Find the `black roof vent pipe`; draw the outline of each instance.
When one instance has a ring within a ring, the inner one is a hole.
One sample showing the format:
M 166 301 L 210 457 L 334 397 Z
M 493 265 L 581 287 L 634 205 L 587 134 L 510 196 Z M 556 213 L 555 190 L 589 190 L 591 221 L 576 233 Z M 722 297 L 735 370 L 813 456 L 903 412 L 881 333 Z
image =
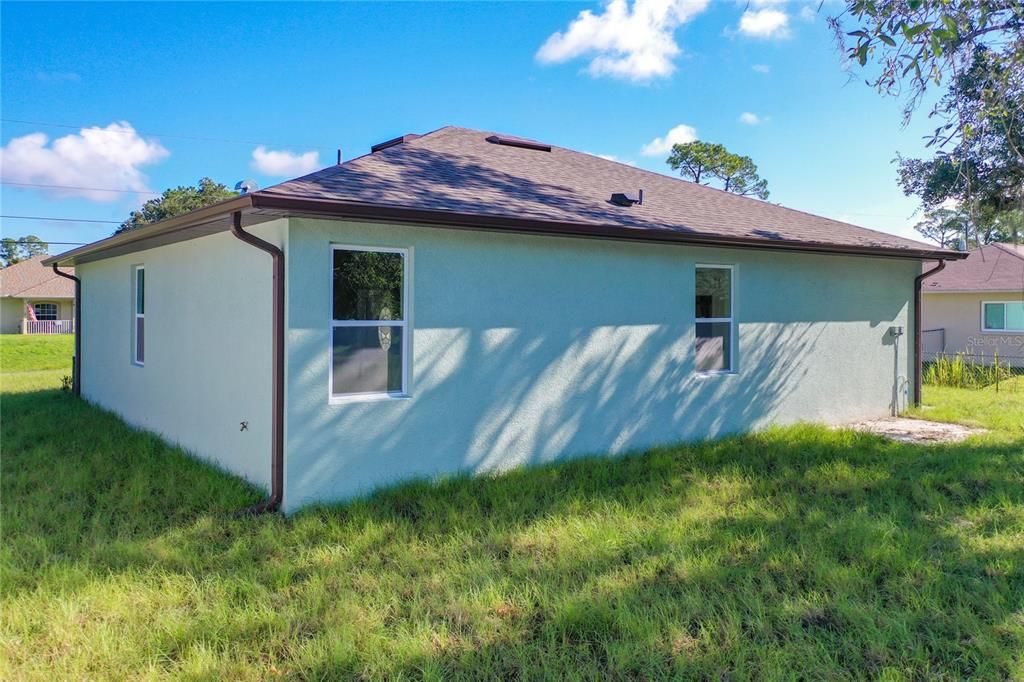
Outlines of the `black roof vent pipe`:
M 629 207 L 635 205 L 643 205 L 643 191 L 641 188 L 637 194 L 619 193 L 612 193 L 610 201 L 612 203 L 621 206 Z

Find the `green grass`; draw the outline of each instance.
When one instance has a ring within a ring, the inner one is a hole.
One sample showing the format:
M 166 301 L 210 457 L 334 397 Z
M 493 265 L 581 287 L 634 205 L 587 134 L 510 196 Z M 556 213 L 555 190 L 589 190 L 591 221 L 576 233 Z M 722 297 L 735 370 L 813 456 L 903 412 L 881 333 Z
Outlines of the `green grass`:
M 5 393 L 31 391 L 52 387 L 59 387 L 62 376 L 70 376 L 74 349 L 74 335 L 22 335 L 2 334 L 0 338 L 0 391 Z
M 579 461 L 484 479 L 409 484 L 348 505 L 308 510 L 293 517 L 231 518 L 230 512 L 257 500 L 260 493 L 65 393 L 52 390 L 3 395 L 0 674 L 4 679 L 584 679 L 1024 679 L 1024 433 L 1024 402 L 987 391 L 932 390 L 927 394 L 929 416 L 974 421 L 992 431 L 967 443 L 923 448 L 893 443 L 868 435 L 803 426 L 616 459 Z

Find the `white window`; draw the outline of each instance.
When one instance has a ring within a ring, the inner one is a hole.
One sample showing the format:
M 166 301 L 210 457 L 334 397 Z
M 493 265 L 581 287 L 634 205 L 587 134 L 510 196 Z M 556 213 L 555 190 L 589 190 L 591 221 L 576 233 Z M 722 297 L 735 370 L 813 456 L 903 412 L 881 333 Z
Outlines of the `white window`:
M 982 331 L 1003 332 L 1024 332 L 1024 302 L 1018 301 L 1007 301 L 1003 302 L 982 302 Z
M 695 330 L 696 370 L 702 373 L 728 373 L 734 371 L 734 361 L 735 329 L 733 315 L 734 288 L 733 283 L 733 267 L 728 265 L 698 265 L 696 269 L 695 286 Z
M 138 365 L 144 365 L 145 355 L 145 270 L 143 266 L 134 266 L 133 271 L 133 321 L 132 334 L 133 348 L 132 361 Z
M 408 337 L 407 328 L 408 294 L 408 254 L 406 250 L 347 246 L 332 246 L 332 303 L 330 385 L 330 399 L 344 400 L 356 398 L 404 396 L 407 391 Z
M 54 321 L 58 320 L 58 307 L 56 303 L 49 302 L 33 303 L 32 306 L 34 310 L 36 320 L 41 321 Z

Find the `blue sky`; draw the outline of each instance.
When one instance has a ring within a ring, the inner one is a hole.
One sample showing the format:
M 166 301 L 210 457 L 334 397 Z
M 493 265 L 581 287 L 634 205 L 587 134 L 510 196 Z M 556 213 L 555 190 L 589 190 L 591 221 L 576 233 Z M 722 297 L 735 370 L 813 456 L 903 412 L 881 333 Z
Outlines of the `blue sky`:
M 670 132 L 715 142 L 753 158 L 769 184 L 772 202 L 911 237 L 916 201 L 903 197 L 895 182 L 895 154 L 923 155 L 928 122 L 923 113 L 903 129 L 899 101 L 883 98 L 845 70 L 823 17 L 831 8 L 776 0 L 731 1 L 683 0 L 630 3 L 606 3 L 190 4 L 2 4 L 2 214 L 120 221 L 153 192 L 208 176 L 227 184 L 253 177 L 263 188 L 309 167 L 332 165 L 338 146 L 348 158 L 367 152 L 371 144 L 408 132 L 423 132 L 451 124 L 521 135 L 667 172 L 663 153 L 645 156 L 644 149 Z M 85 242 L 109 235 L 115 225 L 2 218 L 4 237 L 35 233 L 47 240 Z M 122 190 L 113 192 L 26 187 L 25 183 Z

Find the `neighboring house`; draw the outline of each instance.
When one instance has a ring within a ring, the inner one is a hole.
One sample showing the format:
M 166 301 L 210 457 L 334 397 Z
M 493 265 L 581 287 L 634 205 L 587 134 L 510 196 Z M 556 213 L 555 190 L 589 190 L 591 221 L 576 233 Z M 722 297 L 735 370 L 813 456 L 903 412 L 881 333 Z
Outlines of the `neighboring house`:
M 904 406 L 913 375 L 913 289 L 923 261 L 964 257 L 959 254 L 550 145 L 449 126 L 422 136 L 408 135 L 374 146 L 372 153 L 309 175 L 72 250 L 48 262 L 75 266 L 82 281 L 81 390 L 85 397 L 272 491 L 266 505 L 290 511 L 314 501 L 342 499 L 412 477 L 484 472 L 585 454 L 615 453 L 805 420 L 836 422 L 881 416 Z
M 42 264 L 48 256 L 40 255 L 0 269 L 0 333 L 7 334 L 30 333 L 74 333 L 74 282 L 55 274 L 51 268 Z M 73 274 L 73 269 L 69 269 L 69 274 Z
M 923 287 L 923 355 L 925 360 L 931 360 L 942 354 L 950 355 L 962 353 L 978 361 L 991 362 L 997 353 L 1000 361 L 1024 368 L 1024 245 L 994 243 L 972 251 L 965 260 L 949 263 L 944 270 L 926 280 Z

